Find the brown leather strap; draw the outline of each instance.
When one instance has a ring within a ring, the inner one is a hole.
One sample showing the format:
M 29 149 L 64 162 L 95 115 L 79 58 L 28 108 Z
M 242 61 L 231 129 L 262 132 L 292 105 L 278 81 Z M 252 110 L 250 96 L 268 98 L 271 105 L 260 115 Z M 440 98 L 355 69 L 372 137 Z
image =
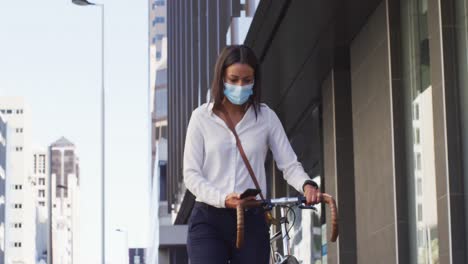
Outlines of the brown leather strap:
M 228 113 L 222 104 L 221 103 L 220 109 L 221 113 L 225 118 L 226 123 L 228 127 L 232 132 L 234 135 L 236 139 L 236 144 L 238 148 L 242 158 L 245 164 L 254 183 L 257 189 L 261 190 L 259 184 L 252 168 L 244 151 L 239 138 L 238 134 L 236 133 L 234 124 Z M 260 196 L 262 200 L 266 200 L 265 199 L 263 195 L 262 192 L 260 192 Z

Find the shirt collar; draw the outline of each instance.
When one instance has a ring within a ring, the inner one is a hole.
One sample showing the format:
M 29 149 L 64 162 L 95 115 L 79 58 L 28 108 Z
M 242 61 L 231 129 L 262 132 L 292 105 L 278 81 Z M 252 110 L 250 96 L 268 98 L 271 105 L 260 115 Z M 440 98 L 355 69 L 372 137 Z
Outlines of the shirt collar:
M 214 114 L 213 109 L 212 111 L 214 104 L 214 102 L 209 102 L 208 105 L 208 111 L 211 116 Z

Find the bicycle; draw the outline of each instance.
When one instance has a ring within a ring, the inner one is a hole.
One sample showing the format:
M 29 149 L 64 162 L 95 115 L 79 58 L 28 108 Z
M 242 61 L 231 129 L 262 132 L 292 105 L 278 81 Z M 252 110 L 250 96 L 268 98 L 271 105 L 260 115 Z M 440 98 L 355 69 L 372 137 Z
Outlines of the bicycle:
M 244 221 L 244 209 L 246 208 L 262 206 L 266 210 L 271 210 L 275 207 L 279 207 L 281 216 L 279 220 L 279 223 L 281 227 L 279 231 L 270 238 L 270 244 L 279 239 L 282 238 L 282 242 L 284 255 L 278 252 L 272 252 L 272 264 L 299 264 L 299 261 L 294 256 L 290 254 L 289 242 L 290 238 L 288 233 L 289 231 L 287 217 L 289 211 L 296 206 L 301 209 L 309 209 L 316 210 L 315 207 L 306 205 L 306 198 L 302 196 L 300 197 L 286 197 L 271 199 L 263 201 L 259 200 L 252 200 L 241 203 L 237 208 L 237 240 L 236 244 L 238 248 L 242 247 L 243 241 Z M 338 236 L 338 214 L 335 200 L 329 195 L 325 193 L 322 193 L 322 201 L 326 203 L 330 207 L 331 213 L 331 219 L 332 233 L 330 239 L 331 242 L 335 242 Z

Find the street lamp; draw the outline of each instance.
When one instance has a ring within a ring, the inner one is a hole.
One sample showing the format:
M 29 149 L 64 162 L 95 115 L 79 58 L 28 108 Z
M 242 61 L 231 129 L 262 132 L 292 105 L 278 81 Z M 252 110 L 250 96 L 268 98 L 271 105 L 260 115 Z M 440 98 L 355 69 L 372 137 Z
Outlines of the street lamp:
M 83 6 L 90 5 L 96 5 L 93 3 L 91 3 L 85 0 L 72 0 L 72 4 L 73 3 L 77 5 Z
M 72 0 L 72 3 L 81 6 L 95 6 L 100 7 L 101 11 L 101 145 L 101 164 L 102 162 L 101 171 L 101 211 L 101 229 L 102 227 L 101 234 L 102 238 L 101 242 L 102 258 L 102 264 L 105 264 L 105 225 L 105 84 L 104 79 L 105 69 L 104 64 L 105 66 L 104 47 L 105 39 L 104 32 L 105 34 L 104 11 L 104 5 L 102 4 L 91 3 L 86 0 Z

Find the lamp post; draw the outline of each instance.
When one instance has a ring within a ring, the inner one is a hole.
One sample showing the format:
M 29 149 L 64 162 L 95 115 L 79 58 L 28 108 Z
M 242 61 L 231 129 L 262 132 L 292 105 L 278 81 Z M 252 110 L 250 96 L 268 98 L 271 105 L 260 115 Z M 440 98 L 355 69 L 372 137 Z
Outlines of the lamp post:
M 105 224 L 105 80 L 104 76 L 105 72 L 104 64 L 105 66 L 104 47 L 105 39 L 104 32 L 105 34 L 104 11 L 104 5 L 102 4 L 91 3 L 86 0 L 72 0 L 72 3 L 81 6 L 98 6 L 101 10 L 101 145 L 101 164 L 102 162 L 101 171 L 101 230 L 101 234 L 102 238 L 101 242 L 102 258 L 101 263 L 105 264 Z

